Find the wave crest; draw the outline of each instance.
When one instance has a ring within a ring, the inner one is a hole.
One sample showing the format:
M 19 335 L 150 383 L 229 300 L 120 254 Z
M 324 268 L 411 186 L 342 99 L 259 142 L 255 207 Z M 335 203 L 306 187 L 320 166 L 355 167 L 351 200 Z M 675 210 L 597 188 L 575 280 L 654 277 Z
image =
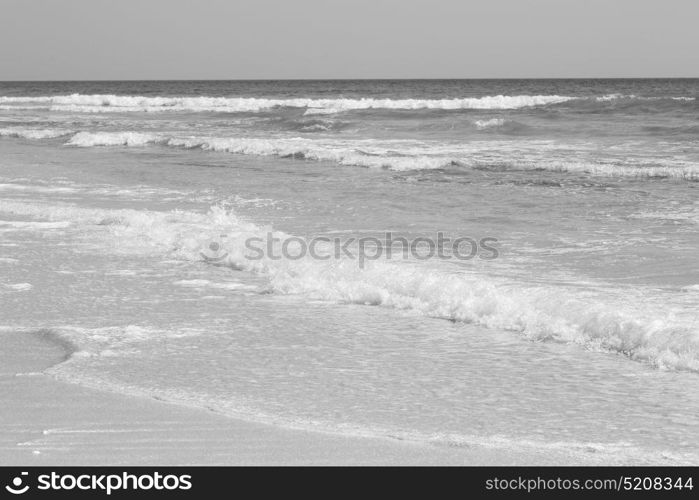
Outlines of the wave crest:
M 12 128 L 0 128 L 0 137 L 8 137 L 32 139 L 36 140 L 56 138 L 72 134 L 73 132 L 69 130 L 55 129 L 36 129 L 16 127 Z
M 313 139 L 298 137 L 216 137 L 174 136 L 130 131 L 110 132 L 91 132 L 83 131 L 74 134 L 64 145 L 77 147 L 122 146 L 140 147 L 154 145 L 259 156 L 271 156 L 290 159 L 332 162 L 341 165 L 404 171 L 460 168 L 489 171 L 545 171 L 597 177 L 612 177 L 646 179 L 668 179 L 690 181 L 699 181 L 699 163 L 678 157 L 641 159 L 634 157 L 610 161 L 603 159 L 586 158 L 584 150 L 579 156 L 566 152 L 566 146 L 545 142 L 525 141 L 514 146 L 500 141 L 454 144 L 404 140 L 381 141 L 367 140 L 338 140 L 330 138 Z M 74 133 L 66 130 L 0 129 L 0 136 L 45 139 L 68 135 Z
M 281 247 L 290 235 L 248 222 L 222 207 L 214 206 L 205 214 L 181 211 L 165 212 L 129 210 L 86 209 L 68 205 L 51 207 L 23 202 L 0 201 L 0 210 L 58 221 L 66 220 L 83 227 L 98 227 L 105 244 L 113 251 L 168 255 L 185 260 L 211 262 L 205 258 L 212 241 L 220 241 L 220 251 L 226 258 L 216 260 L 215 264 L 266 276 L 273 292 L 336 302 L 379 306 L 412 311 L 426 316 L 476 324 L 489 328 L 517 332 L 531 340 L 560 342 L 579 345 L 589 350 L 615 353 L 662 368 L 699 372 L 699 331 L 690 312 L 661 297 L 647 294 L 652 292 L 631 288 L 623 289 L 566 287 L 562 285 L 531 285 L 468 270 L 456 272 L 439 267 L 403 260 L 371 261 L 362 269 L 355 260 L 332 257 L 328 260 L 256 258 L 247 245 L 249 238 L 265 238 L 271 231 Z
M 202 96 L 196 97 L 179 96 L 175 97 L 99 94 L 73 94 L 52 96 L 0 96 L 0 109 L 46 109 L 57 111 L 85 113 L 113 112 L 159 112 L 168 111 L 191 112 L 216 112 L 229 113 L 256 112 L 278 108 L 305 108 L 305 115 L 331 114 L 352 111 L 378 109 L 393 110 L 508 110 L 552 105 L 575 101 L 583 103 L 590 103 L 667 101 L 679 104 L 695 101 L 695 96 L 643 96 L 616 94 L 597 96 L 525 95 L 502 95 L 441 99 L 429 99 L 409 98 L 405 99 L 351 98 L 283 98 L 225 97 Z
M 275 108 L 306 108 L 306 114 L 327 114 L 354 110 L 377 109 L 415 110 L 424 109 L 454 110 L 465 109 L 512 109 L 561 103 L 575 98 L 553 95 L 529 95 L 507 96 L 503 95 L 452 99 L 384 99 L 366 98 L 354 99 L 346 98 L 324 99 L 305 98 L 283 99 L 236 97 L 156 97 L 113 95 L 91 95 L 73 94 L 60 96 L 22 97 L 0 97 L 0 104 L 27 104 L 42 105 L 57 111 L 88 112 L 188 111 L 197 112 L 254 112 Z
M 315 140 L 304 138 L 269 138 L 177 137 L 131 132 L 79 132 L 65 144 L 80 147 L 125 145 L 130 146 L 143 146 L 149 144 L 258 156 L 272 156 L 283 158 L 333 162 L 341 165 L 388 169 L 397 171 L 428 170 L 447 168 L 470 168 L 478 170 L 546 171 L 603 177 L 619 177 L 647 179 L 669 179 L 693 181 L 699 180 L 699 164 L 675 159 L 642 162 L 636 158 L 629 164 L 620 163 L 598 162 L 573 158 L 563 160 L 553 157 L 530 157 L 539 150 L 535 147 L 529 151 L 519 151 L 516 156 L 521 159 L 511 159 L 506 151 L 500 151 L 504 144 L 497 142 L 487 145 L 460 145 L 448 147 L 442 144 L 433 145 L 411 141 L 395 141 L 386 143 L 364 140 L 349 141 L 325 140 Z M 542 148 L 553 148 L 547 142 Z

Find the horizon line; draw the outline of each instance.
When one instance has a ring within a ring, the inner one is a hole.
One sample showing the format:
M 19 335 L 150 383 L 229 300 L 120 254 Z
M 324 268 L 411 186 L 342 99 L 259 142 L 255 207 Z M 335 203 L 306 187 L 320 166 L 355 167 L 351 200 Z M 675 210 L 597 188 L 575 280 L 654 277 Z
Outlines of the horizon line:
M 678 76 L 606 77 L 591 77 L 577 76 L 575 77 L 429 77 L 407 78 L 201 78 L 197 79 L 185 78 L 156 78 L 134 79 L 20 79 L 0 80 L 0 83 L 62 83 L 85 82 L 156 82 L 160 81 L 181 82 L 213 82 L 236 81 L 260 82 L 283 81 L 377 81 L 441 81 L 450 80 L 454 81 L 463 80 L 690 80 L 699 79 L 699 76 Z

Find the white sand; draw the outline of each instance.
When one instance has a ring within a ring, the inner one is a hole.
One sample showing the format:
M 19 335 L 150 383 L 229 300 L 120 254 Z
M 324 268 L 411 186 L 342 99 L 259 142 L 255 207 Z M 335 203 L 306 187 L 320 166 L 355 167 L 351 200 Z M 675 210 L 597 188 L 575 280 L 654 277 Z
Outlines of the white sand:
M 57 381 L 41 372 L 48 367 L 62 360 L 66 353 L 61 347 L 40 337 L 24 334 L 0 332 L 3 348 L 0 354 L 0 391 L 2 398 L 0 409 L 0 465 L 183 465 L 206 464 L 232 465 L 277 464 L 468 464 L 478 465 L 499 464 L 545 464 L 582 463 L 581 458 L 559 453 L 525 453 L 502 449 L 437 447 L 429 444 L 402 442 L 397 440 L 342 436 L 286 429 L 232 419 L 206 411 L 177 406 L 153 400 L 101 392 Z

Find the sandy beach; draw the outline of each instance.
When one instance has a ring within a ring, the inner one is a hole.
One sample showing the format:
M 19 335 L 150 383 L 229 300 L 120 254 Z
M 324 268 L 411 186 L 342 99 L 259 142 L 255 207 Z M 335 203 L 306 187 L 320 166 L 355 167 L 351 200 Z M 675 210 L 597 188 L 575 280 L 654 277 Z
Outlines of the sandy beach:
M 473 448 L 450 448 L 386 439 L 351 437 L 285 429 L 233 419 L 202 410 L 191 409 L 156 401 L 107 393 L 57 381 L 41 372 L 66 357 L 66 350 L 43 337 L 24 333 L 1 333 L 5 348 L 0 355 L 0 382 L 4 400 L 0 413 L 0 465 L 314 465 L 502 465 L 522 463 L 544 464 L 580 463 L 581 458 L 562 454 L 525 454 L 512 450 Z M 583 463 L 595 463 L 592 456 Z

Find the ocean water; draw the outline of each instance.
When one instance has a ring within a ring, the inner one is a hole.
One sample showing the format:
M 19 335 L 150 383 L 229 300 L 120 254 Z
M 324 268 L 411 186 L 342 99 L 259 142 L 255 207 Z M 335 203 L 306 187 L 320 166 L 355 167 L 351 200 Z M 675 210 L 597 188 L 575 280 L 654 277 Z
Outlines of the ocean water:
M 296 428 L 427 442 L 435 446 L 483 446 L 523 450 L 566 450 L 573 461 L 594 455 L 607 463 L 698 463 L 699 449 L 699 80 L 458 80 L 440 81 L 0 82 L 0 326 L 3 331 L 38 333 L 70 346 L 73 354 L 48 372 L 68 382 L 208 409 L 234 417 Z M 497 256 L 481 248 L 470 260 L 444 256 L 385 254 L 386 232 L 397 238 L 489 238 Z M 381 246 L 368 247 L 365 261 L 334 251 L 331 239 L 341 240 L 357 256 L 361 236 Z M 280 250 L 320 238 L 318 258 Z M 272 236 L 278 239 L 261 257 L 249 245 Z

